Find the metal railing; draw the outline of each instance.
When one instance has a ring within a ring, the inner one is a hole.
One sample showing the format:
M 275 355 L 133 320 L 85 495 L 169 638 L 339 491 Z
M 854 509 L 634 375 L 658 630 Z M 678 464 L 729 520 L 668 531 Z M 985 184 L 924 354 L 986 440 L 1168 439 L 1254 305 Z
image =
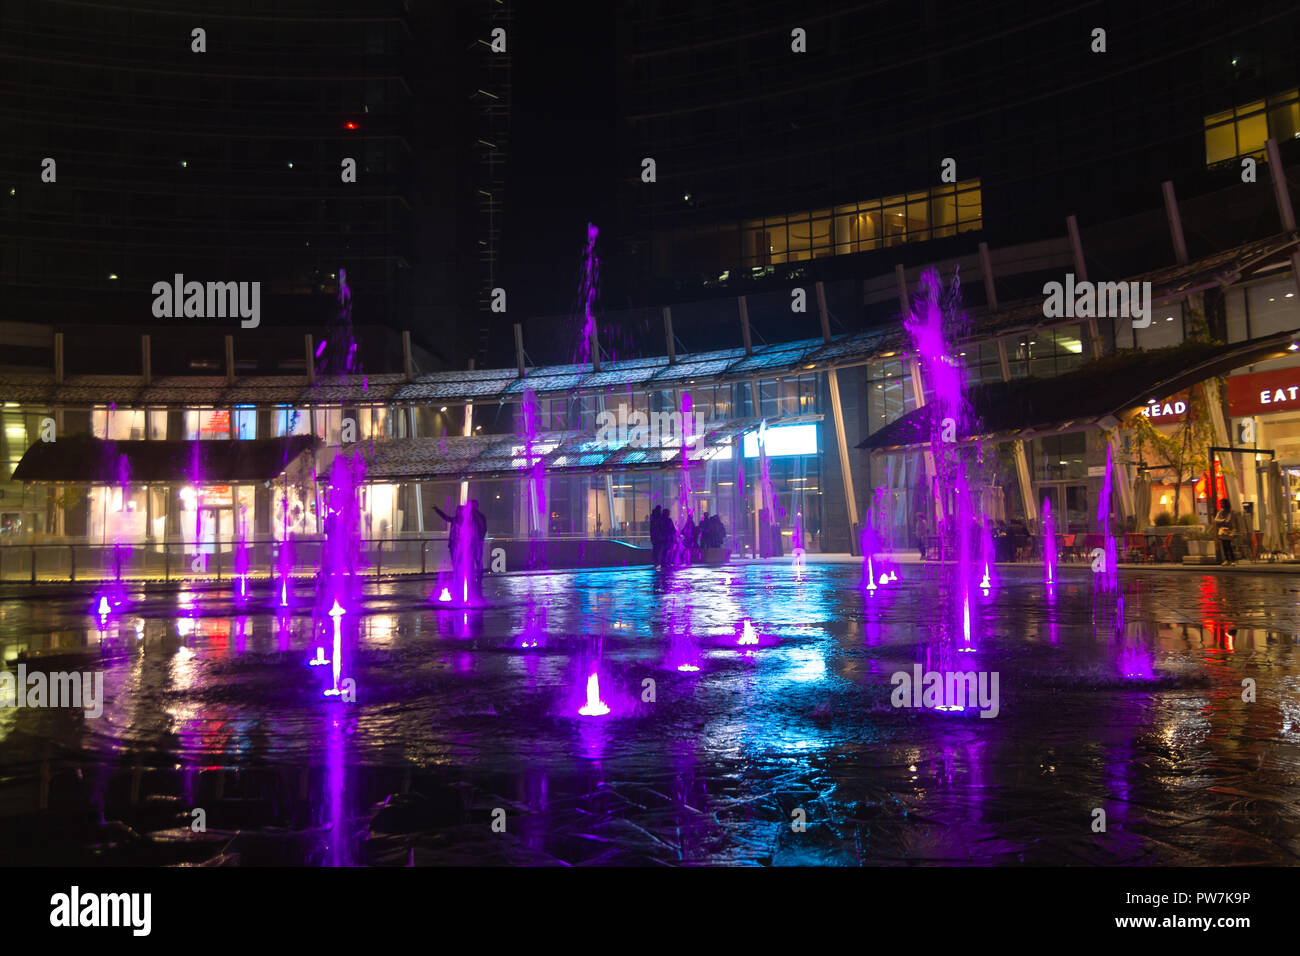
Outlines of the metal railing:
M 113 544 L 78 539 L 58 542 L 0 543 L 0 583 L 69 583 L 118 580 L 163 581 L 184 580 L 221 582 L 235 577 L 236 555 L 231 542 L 195 544 L 181 540 Z M 429 574 L 451 568 L 446 534 L 359 539 L 360 574 L 376 577 L 387 574 Z M 292 536 L 287 561 L 291 576 L 309 576 L 320 572 L 325 538 L 320 535 Z M 261 538 L 249 541 L 246 568 L 251 580 L 266 579 L 280 575 L 282 541 Z M 591 535 L 568 533 L 533 539 L 509 535 L 488 536 L 484 547 L 485 563 L 490 562 L 492 545 L 515 541 L 617 541 L 637 547 L 649 547 L 649 535 Z

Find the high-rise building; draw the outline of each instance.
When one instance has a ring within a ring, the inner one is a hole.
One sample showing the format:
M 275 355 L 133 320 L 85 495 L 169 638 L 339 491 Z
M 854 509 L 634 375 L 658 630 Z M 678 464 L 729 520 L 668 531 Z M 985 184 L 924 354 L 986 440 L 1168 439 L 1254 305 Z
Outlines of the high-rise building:
M 154 324 L 152 286 L 180 274 L 197 281 L 261 282 L 261 335 L 286 327 L 319 324 L 330 317 L 339 268 L 346 268 L 358 323 L 412 330 L 417 341 L 451 357 L 466 346 L 447 332 L 473 303 L 457 238 L 472 224 L 463 154 L 471 107 L 460 89 L 469 23 L 456 6 L 376 0 L 265 5 L 251 0 L 61 4 L 6 0 L 1 41 L 10 84 L 0 107 L 6 133 L 0 146 L 0 292 L 6 319 L 50 325 Z M 203 328 L 210 320 L 166 319 Z

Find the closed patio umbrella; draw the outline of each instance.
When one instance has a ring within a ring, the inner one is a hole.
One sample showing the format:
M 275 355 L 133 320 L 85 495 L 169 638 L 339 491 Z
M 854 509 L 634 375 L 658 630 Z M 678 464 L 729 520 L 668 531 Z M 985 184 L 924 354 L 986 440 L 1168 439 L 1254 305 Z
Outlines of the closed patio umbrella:
M 1151 484 L 1149 478 L 1144 472 L 1137 477 L 1134 486 L 1134 512 L 1136 516 L 1136 523 L 1135 530 L 1143 532 L 1150 523 L 1151 495 Z
M 1004 522 L 1006 518 L 1006 510 L 1004 489 L 1000 484 L 994 483 L 988 487 L 985 506 L 987 515 L 990 520 L 996 522 Z
M 1284 533 L 1284 509 L 1288 507 L 1280 465 L 1275 460 L 1268 463 L 1267 480 L 1267 513 L 1263 551 L 1271 553 L 1280 553 L 1287 551 L 1287 544 Z

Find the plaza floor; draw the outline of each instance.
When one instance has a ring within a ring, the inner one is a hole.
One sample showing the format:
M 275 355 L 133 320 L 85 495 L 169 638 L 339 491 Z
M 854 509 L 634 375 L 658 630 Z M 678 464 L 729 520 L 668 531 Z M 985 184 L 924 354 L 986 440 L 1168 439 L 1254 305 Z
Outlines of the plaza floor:
M 866 593 L 856 563 L 756 563 L 661 573 L 648 569 L 539 573 L 488 578 L 483 606 L 467 610 L 430 601 L 430 580 L 370 581 L 342 619 L 341 675 L 356 681 L 355 703 L 324 697 L 332 668 L 307 666 L 317 649 L 330 656 L 332 624 L 303 583 L 286 611 L 263 585 L 241 603 L 224 590 L 129 591 L 102 623 L 87 595 L 0 599 L 0 645 L 9 670 L 103 672 L 106 703 L 97 719 L 72 708 L 0 707 L 0 862 L 252 865 L 601 864 L 1064 865 L 1294 864 L 1300 856 L 1300 581 L 1289 575 L 1193 571 L 1124 573 L 1125 625 L 1115 629 L 1095 607 L 1089 569 L 1067 566 L 1049 594 L 1036 567 L 1001 567 L 987 595 L 975 591 L 969 654 L 957 655 L 959 669 L 999 674 L 998 715 L 893 707 L 891 675 L 929 662 L 954 636 L 947 619 L 942 568 L 900 565 L 900 580 Z M 579 716 L 593 671 L 609 715 Z M 738 643 L 747 618 L 759 642 Z M 1243 701 L 1243 679 L 1255 681 L 1255 701 Z

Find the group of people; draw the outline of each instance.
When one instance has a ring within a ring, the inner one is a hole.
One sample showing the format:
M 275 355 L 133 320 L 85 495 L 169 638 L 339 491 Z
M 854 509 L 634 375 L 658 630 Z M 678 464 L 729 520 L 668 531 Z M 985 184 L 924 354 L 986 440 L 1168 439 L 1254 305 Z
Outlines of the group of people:
M 657 505 L 649 517 L 649 532 L 651 540 L 653 563 L 664 568 L 676 563 L 698 563 L 702 558 L 704 549 L 719 548 L 723 546 L 726 536 L 725 526 L 716 514 L 703 516 L 700 522 L 695 522 L 693 514 L 689 514 L 680 531 L 674 524 L 669 510 Z
M 467 504 L 459 506 L 454 516 L 448 514 L 435 505 L 434 510 L 449 526 L 448 546 L 455 580 L 465 579 L 471 581 L 476 594 L 481 592 L 483 569 L 483 554 L 487 528 L 487 521 L 476 500 L 472 500 Z

